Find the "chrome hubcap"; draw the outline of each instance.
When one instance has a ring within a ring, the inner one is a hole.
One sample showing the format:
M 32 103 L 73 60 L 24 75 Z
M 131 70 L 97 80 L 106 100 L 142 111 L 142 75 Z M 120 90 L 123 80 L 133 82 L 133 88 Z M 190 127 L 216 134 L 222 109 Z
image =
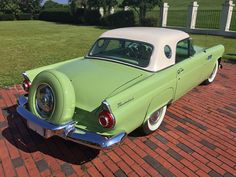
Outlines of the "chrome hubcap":
M 36 94 L 36 109 L 39 115 L 43 118 L 48 118 L 52 115 L 54 108 L 54 95 L 53 91 L 49 85 L 45 84 L 41 84 L 38 88 Z
M 160 117 L 160 111 L 155 112 L 150 118 L 149 121 L 151 125 L 153 125 L 157 123 Z

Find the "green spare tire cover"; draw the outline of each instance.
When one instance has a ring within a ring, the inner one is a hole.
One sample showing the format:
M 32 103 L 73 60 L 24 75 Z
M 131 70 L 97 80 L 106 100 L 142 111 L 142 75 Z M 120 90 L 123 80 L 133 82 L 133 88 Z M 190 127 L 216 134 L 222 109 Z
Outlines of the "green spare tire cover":
M 33 81 L 32 85 L 29 92 L 29 108 L 32 113 L 42 119 L 44 119 L 54 124 L 63 124 L 71 121 L 74 113 L 75 107 L 75 94 L 74 89 L 68 77 L 64 74 L 58 71 L 54 70 L 46 70 L 41 72 L 37 75 Z

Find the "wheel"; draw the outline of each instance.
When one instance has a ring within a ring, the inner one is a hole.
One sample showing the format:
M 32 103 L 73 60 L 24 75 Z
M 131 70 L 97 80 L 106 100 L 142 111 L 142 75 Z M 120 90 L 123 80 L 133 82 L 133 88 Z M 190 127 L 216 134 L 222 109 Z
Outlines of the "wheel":
M 217 60 L 214 67 L 214 68 L 212 72 L 208 78 L 204 81 L 204 84 L 208 85 L 209 84 L 213 82 L 215 78 L 218 71 L 219 66 L 219 62 Z
M 40 118 L 48 121 L 54 124 L 62 124 L 71 121 L 74 113 L 75 107 L 75 96 L 74 89 L 68 77 L 62 73 L 58 71 L 54 70 L 45 70 L 38 74 L 33 81 L 32 85 L 29 91 L 29 108 L 31 112 L 35 115 Z
M 158 128 L 161 124 L 164 118 L 166 112 L 167 106 L 165 106 L 156 111 L 152 114 L 151 115 L 147 120 L 140 128 L 140 129 L 142 132 L 142 133 L 146 134 L 146 135 L 151 133 L 158 129 Z

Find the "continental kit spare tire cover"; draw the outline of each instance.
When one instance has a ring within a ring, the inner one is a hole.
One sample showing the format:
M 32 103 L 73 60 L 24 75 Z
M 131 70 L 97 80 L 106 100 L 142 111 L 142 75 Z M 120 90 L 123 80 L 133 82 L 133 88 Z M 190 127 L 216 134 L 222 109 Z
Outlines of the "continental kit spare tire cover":
M 42 119 L 44 119 L 54 124 L 63 124 L 71 121 L 74 113 L 75 107 L 75 94 L 74 89 L 68 77 L 64 74 L 58 71 L 54 70 L 46 70 L 41 72 L 37 75 L 33 81 L 32 85 L 29 92 L 29 107 L 31 112 L 35 115 Z

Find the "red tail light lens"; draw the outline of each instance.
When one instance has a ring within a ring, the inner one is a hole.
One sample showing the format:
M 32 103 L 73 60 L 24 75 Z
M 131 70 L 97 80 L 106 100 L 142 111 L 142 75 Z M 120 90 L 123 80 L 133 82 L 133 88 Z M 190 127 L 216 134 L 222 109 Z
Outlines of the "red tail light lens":
M 106 111 L 103 110 L 99 115 L 99 121 L 100 125 L 101 125 L 105 128 L 113 128 L 115 124 L 115 120 L 113 116 L 110 112 Z
M 27 79 L 25 79 L 22 84 L 23 89 L 27 92 L 28 92 L 31 86 L 31 82 Z

